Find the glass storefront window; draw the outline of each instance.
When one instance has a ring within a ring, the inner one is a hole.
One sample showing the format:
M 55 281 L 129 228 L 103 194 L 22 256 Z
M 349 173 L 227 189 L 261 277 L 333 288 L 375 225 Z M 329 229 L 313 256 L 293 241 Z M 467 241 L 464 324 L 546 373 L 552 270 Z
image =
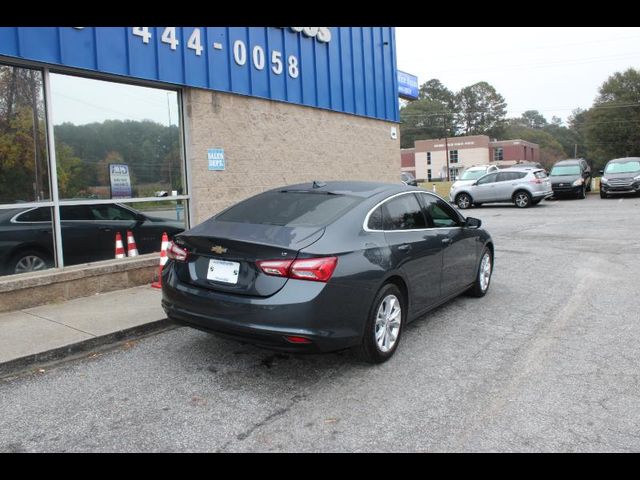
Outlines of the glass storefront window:
M 0 275 L 4 275 L 43 270 L 54 266 L 55 253 L 51 207 L 16 206 L 16 208 L 6 209 L 0 209 Z
M 48 168 L 44 101 L 42 72 L 36 70 L 0 65 L 0 204 L 15 203 L 50 200 L 50 190 Z
M 163 231 L 167 233 L 170 238 L 187 228 L 182 207 L 178 206 L 176 201 L 161 201 L 130 204 L 111 203 L 107 204 L 71 205 L 60 207 L 63 252 L 65 265 L 73 265 L 115 258 L 115 248 L 116 234 L 120 233 L 125 251 L 127 251 L 127 231 L 132 231 L 139 255 L 160 251 Z
M 108 199 L 181 195 L 185 193 L 177 92 L 52 73 L 50 79 L 59 193 L 61 199 Z
M 139 255 L 160 252 L 163 231 L 171 238 L 187 228 L 187 199 L 172 200 L 165 197 L 186 195 L 185 168 L 177 91 L 137 86 L 5 65 L 0 65 L 0 275 L 37 271 L 63 265 L 75 265 L 114 259 L 116 238 L 118 232 L 127 251 L 127 231 L 132 231 Z M 51 185 L 49 174 L 51 167 L 48 145 L 55 144 L 57 185 Z M 60 212 L 60 238 L 56 237 L 53 218 L 56 205 Z M 53 137 L 48 139 L 47 120 L 53 122 Z M 51 90 L 46 97 L 52 101 L 45 107 L 45 83 Z

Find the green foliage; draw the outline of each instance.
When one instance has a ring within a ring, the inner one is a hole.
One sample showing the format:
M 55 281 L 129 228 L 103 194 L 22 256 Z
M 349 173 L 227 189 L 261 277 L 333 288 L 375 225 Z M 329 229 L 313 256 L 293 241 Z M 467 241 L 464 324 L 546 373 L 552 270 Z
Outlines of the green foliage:
M 480 82 L 464 88 L 456 94 L 455 99 L 456 110 L 455 117 L 459 135 L 484 135 L 496 136 L 504 130 L 504 119 L 506 115 L 506 103 L 504 99 L 495 89 L 495 88 L 486 82 Z
M 599 90 L 599 95 L 596 99 L 592 108 L 582 114 L 575 122 L 583 136 L 595 169 L 600 168 L 610 159 L 631 156 L 640 156 L 640 70 L 631 68 L 623 72 L 616 72 L 605 81 Z

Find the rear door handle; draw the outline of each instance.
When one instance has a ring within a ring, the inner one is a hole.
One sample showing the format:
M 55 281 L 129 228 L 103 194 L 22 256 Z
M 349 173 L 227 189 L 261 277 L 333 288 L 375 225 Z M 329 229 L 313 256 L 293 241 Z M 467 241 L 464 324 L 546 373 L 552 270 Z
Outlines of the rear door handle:
M 405 252 L 406 252 L 410 251 L 412 247 L 411 246 L 410 244 L 403 244 L 399 246 L 398 245 L 398 250 Z
M 443 240 L 442 238 L 442 243 L 445 244 L 450 244 L 452 240 L 449 238 L 444 238 Z

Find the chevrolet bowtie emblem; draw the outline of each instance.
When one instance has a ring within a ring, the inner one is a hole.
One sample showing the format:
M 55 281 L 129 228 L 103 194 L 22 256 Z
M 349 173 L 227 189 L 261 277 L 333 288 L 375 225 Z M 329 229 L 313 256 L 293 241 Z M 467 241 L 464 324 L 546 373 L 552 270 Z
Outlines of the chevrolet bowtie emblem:
M 211 252 L 218 254 L 226 253 L 228 249 L 218 245 L 211 247 Z

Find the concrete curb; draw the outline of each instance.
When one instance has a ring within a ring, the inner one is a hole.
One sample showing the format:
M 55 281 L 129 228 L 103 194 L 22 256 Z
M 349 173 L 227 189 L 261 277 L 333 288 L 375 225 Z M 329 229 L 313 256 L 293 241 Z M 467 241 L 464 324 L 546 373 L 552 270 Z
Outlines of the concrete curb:
M 132 339 L 144 336 L 152 333 L 179 327 L 172 321 L 167 318 L 155 321 L 103 335 L 61 347 L 15 359 L 4 363 L 0 363 L 0 380 L 9 377 L 17 376 L 30 370 L 35 367 L 73 357 L 81 356 L 106 345 L 124 340 Z

